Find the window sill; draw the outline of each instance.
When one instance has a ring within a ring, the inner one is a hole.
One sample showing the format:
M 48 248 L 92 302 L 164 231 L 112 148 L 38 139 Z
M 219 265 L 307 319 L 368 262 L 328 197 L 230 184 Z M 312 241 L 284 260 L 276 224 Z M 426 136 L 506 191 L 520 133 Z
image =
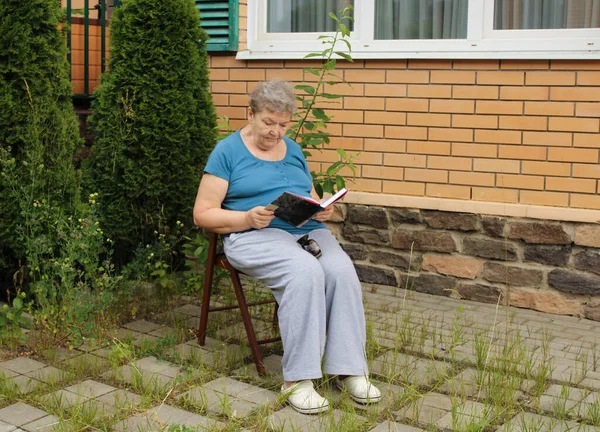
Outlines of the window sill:
M 407 51 L 388 52 L 366 51 L 362 52 L 358 51 L 351 51 L 352 58 L 357 60 L 362 59 L 478 59 L 517 59 L 521 60 L 552 59 L 585 60 L 596 60 L 600 59 L 600 50 L 578 51 L 475 51 Z M 298 51 L 268 51 L 246 50 L 237 52 L 236 59 L 241 60 L 269 60 L 302 59 L 310 52 Z

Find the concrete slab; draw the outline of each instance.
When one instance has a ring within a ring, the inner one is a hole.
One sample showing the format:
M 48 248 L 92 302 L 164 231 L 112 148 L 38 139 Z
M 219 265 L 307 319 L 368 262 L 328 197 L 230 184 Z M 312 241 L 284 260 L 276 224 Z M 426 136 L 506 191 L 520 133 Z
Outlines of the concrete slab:
M 0 363 L 0 368 L 7 369 L 11 371 L 15 372 L 19 374 L 24 374 L 43 368 L 47 366 L 46 364 L 30 358 L 24 357 L 18 357 L 7 361 Z
M 4 408 L 0 409 L 0 421 L 17 426 L 22 426 L 49 415 L 48 413 L 44 411 L 19 401 L 18 403 L 10 405 Z
M 102 383 L 97 381 L 91 380 L 87 380 L 65 388 L 65 390 L 87 399 L 94 398 L 98 397 L 117 390 L 116 388 Z
M 298 413 L 288 406 L 270 415 L 267 419 L 268 425 L 270 428 L 279 432 L 293 432 L 300 431 L 323 432 L 350 430 L 357 430 L 359 423 L 366 423 L 366 419 L 363 417 L 354 413 L 348 413 L 340 410 L 334 409 L 322 414 L 314 415 L 306 415 Z
M 27 394 L 33 392 L 43 385 L 42 382 L 24 375 L 20 375 L 7 379 L 7 385 L 12 386 L 18 393 L 23 394 Z
M 402 424 L 390 421 L 385 422 L 378 425 L 374 428 L 368 432 L 424 432 L 423 430 L 412 426 L 406 425 L 402 425 Z
M 0 432 L 13 432 L 17 430 L 17 426 L 3 422 L 0 421 Z
M 24 375 L 33 378 L 46 384 L 54 385 L 66 379 L 68 375 L 68 373 L 62 370 L 52 366 L 48 366 L 29 372 Z
M 50 432 L 57 429 L 61 425 L 61 421 L 53 415 L 48 415 L 37 420 L 22 426 L 22 429 L 29 432 Z
M 139 333 L 148 333 L 154 330 L 160 329 L 162 325 L 151 322 L 143 320 L 137 320 L 126 324 L 122 326 L 125 328 Z

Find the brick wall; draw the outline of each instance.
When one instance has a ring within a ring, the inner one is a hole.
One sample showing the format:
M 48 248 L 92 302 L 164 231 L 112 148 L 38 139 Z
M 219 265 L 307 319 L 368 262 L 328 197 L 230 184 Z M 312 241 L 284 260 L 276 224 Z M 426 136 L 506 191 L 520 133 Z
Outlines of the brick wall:
M 533 220 L 524 218 L 506 218 L 473 214 L 422 210 L 418 209 L 338 204 L 335 222 L 329 224 L 344 248 L 353 260 L 360 280 L 376 292 L 379 285 L 411 289 L 424 293 L 533 309 L 549 313 L 580 316 L 600 321 L 600 226 L 593 224 Z
M 84 56 L 84 27 L 83 20 L 79 18 L 75 18 L 71 26 L 72 37 L 71 41 L 72 45 L 71 60 L 71 67 L 73 94 L 84 94 L 84 88 L 85 65 Z M 98 19 L 91 19 L 89 29 L 89 90 L 90 95 L 100 83 L 101 69 L 101 28 Z M 106 45 L 108 48 L 109 36 L 109 30 L 107 27 Z M 107 65 L 108 63 L 108 52 L 107 54 Z
M 352 85 L 338 84 L 328 91 L 345 95 L 341 103 L 325 106 L 332 119 L 328 129 L 334 137 L 330 146 L 311 158 L 311 166 L 317 169 L 336 160 L 335 148 L 339 147 L 359 153 L 357 182 L 350 187 L 355 191 L 481 201 L 589 209 L 600 209 L 600 61 L 542 60 L 359 60 L 353 63 L 340 62 L 338 73 Z M 303 68 L 318 66 L 318 62 L 295 60 L 263 61 L 238 61 L 232 56 L 211 56 L 211 87 L 218 114 L 228 116 L 234 128 L 245 125 L 247 94 L 258 81 L 279 77 L 298 83 L 315 77 L 303 74 Z M 246 7 L 242 5 L 241 21 L 246 19 Z M 240 38 L 242 50 L 245 45 L 245 32 Z

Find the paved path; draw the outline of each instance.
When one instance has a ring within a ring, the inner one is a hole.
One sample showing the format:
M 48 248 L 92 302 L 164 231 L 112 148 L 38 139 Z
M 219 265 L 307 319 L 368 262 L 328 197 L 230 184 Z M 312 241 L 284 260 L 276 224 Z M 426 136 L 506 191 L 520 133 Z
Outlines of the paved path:
M 0 415 L 0 431 L 103 430 L 130 431 L 190 430 L 359 431 L 515 431 L 600 431 L 600 323 L 578 319 L 438 297 L 384 287 L 364 286 L 368 322 L 369 346 L 368 354 L 374 378 L 384 393 L 382 403 L 365 408 L 353 403 L 326 380 L 318 382 L 320 391 L 331 399 L 333 408 L 328 414 L 309 416 L 297 414 L 278 398 L 281 368 L 279 355 L 272 354 L 264 359 L 272 377 L 258 378 L 245 347 L 212 339 L 202 348 L 193 339 L 174 346 L 167 343 L 178 330 L 164 324 L 174 313 L 152 322 L 136 320 L 120 329 L 110 347 L 84 346 L 72 351 L 57 350 L 42 360 L 20 357 L 0 363 L 0 372 L 3 376 Z M 177 321 L 191 327 L 196 325 L 200 307 L 189 303 L 175 311 Z M 214 329 L 213 337 L 240 334 L 240 326 L 231 324 Z M 159 358 L 150 355 L 133 359 L 132 352 L 159 351 L 162 343 L 166 348 Z

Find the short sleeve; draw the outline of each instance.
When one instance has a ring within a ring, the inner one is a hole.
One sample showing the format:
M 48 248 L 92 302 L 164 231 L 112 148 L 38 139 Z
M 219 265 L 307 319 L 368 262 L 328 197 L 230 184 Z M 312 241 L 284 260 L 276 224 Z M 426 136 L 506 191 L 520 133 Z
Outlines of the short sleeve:
M 231 174 L 231 165 L 230 154 L 227 150 L 227 146 L 225 141 L 220 141 L 211 153 L 204 169 L 204 172 L 217 176 L 229 182 Z

